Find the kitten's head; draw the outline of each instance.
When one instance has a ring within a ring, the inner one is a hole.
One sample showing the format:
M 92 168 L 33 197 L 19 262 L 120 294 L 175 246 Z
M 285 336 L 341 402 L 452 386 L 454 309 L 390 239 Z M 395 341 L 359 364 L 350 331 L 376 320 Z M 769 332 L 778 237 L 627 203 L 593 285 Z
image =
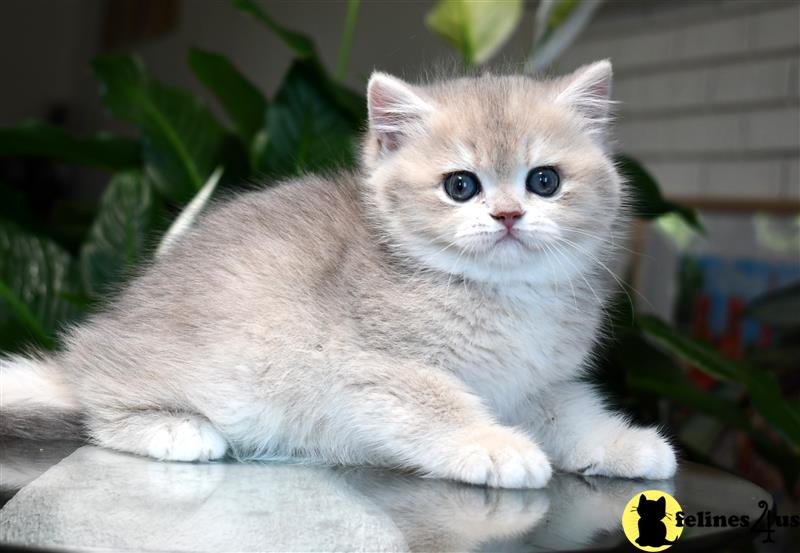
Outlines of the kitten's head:
M 368 197 L 372 200 L 379 223 L 390 244 L 431 268 L 482 280 L 531 279 L 537 275 L 578 272 L 607 246 L 621 207 L 621 181 L 607 152 L 612 65 L 602 60 L 559 79 L 541 82 L 530 77 L 485 75 L 416 86 L 379 72 L 372 75 L 368 87 L 369 131 L 364 145 L 363 164 L 368 176 Z

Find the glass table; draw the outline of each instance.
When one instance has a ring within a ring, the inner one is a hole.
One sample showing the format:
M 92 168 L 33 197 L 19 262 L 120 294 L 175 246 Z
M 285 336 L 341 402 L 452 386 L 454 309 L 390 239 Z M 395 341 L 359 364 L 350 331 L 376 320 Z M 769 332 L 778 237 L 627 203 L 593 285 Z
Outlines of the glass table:
M 206 464 L 166 463 L 70 442 L 34 442 L 7 439 L 0 442 L 0 496 L 5 503 L 0 513 L 0 544 L 48 550 L 232 551 L 578 551 L 634 550 L 626 540 L 620 523 L 625 504 L 643 490 L 659 489 L 674 496 L 687 514 L 709 512 L 715 515 L 748 515 L 753 522 L 763 513 L 758 501 L 772 502 L 768 494 L 754 484 L 717 470 L 686 462 L 672 481 L 652 482 L 557 474 L 543 490 L 495 490 L 370 468 L 334 468 L 272 462 L 256 463 L 221 462 Z M 686 527 L 674 551 L 703 550 L 739 540 L 764 539 L 745 528 Z

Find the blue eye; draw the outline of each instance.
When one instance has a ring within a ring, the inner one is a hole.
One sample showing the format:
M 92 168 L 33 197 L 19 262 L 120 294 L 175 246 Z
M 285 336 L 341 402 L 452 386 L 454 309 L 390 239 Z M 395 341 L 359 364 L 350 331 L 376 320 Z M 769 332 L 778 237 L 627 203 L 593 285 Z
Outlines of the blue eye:
M 464 202 L 469 200 L 479 193 L 481 189 L 480 182 L 477 176 L 472 173 L 465 171 L 459 171 L 446 176 L 443 184 L 445 192 L 454 200 L 458 202 Z
M 537 167 L 530 171 L 526 179 L 526 189 L 532 193 L 544 197 L 552 196 L 558 190 L 560 183 L 560 179 L 559 175 L 553 167 Z

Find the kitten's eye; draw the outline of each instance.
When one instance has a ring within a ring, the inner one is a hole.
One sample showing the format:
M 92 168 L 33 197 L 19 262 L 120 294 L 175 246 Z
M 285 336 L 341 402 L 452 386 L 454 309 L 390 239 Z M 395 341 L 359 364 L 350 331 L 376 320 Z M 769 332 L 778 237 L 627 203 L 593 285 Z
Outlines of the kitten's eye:
M 444 182 L 444 190 L 452 199 L 458 202 L 464 202 L 472 198 L 480 192 L 480 182 L 477 176 L 472 173 L 464 171 L 459 171 L 446 176 Z
M 558 190 L 560 183 L 560 179 L 559 175 L 553 167 L 537 167 L 530 171 L 526 179 L 526 188 L 529 192 L 545 197 L 552 196 Z

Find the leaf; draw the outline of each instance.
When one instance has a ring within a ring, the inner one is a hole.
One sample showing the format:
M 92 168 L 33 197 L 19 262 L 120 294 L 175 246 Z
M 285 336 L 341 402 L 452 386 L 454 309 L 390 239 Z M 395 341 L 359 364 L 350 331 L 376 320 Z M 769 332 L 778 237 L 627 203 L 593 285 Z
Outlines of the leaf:
M 724 357 L 709 345 L 682 334 L 663 321 L 654 316 L 640 315 L 636 320 L 635 325 L 658 343 L 674 354 L 697 367 L 704 372 L 722 381 L 744 382 L 744 373 L 737 363 Z
M 243 143 L 249 147 L 255 135 L 261 128 L 267 108 L 267 101 L 258 89 L 249 81 L 223 55 L 194 48 L 189 51 L 189 63 L 195 75 L 214 95 L 231 118 Z
M 28 121 L 13 127 L 0 129 L 0 157 L 23 156 L 45 157 L 62 161 L 115 170 L 139 167 L 141 163 L 141 145 L 135 140 L 116 137 L 106 133 L 101 133 L 83 138 L 71 136 L 61 128 L 35 121 Z
M 760 322 L 769 326 L 784 326 L 789 327 L 800 324 L 800 282 L 796 282 L 785 287 L 762 295 L 753 300 L 746 308 L 746 315 L 755 319 Z
M 161 240 L 157 249 L 155 256 L 157 258 L 161 257 L 168 253 L 174 245 L 191 227 L 198 216 L 210 199 L 222 175 L 222 168 L 218 167 L 203 187 L 183 210 L 171 225 Z
M 333 99 L 338 107 L 346 113 L 352 125 L 358 129 L 362 128 L 367 118 L 367 109 L 365 96 L 347 87 L 331 81 L 327 78 L 327 92 Z M 320 67 L 319 71 L 323 71 Z
M 85 289 L 93 296 L 106 292 L 111 287 L 120 282 L 143 257 L 150 234 L 158 222 L 161 215 L 160 206 L 154 194 L 150 181 L 140 173 L 131 172 L 116 174 L 110 182 L 100 202 L 98 213 L 80 253 L 80 265 Z
M 252 0 L 233 0 L 234 7 L 251 16 L 265 25 L 277 35 L 294 53 L 299 59 L 309 59 L 316 58 L 316 52 L 313 43 L 306 35 L 287 29 L 279 24 L 273 19 Z
M 696 231 L 703 233 L 704 229 L 695 210 L 664 199 L 658 185 L 653 177 L 638 161 L 624 154 L 617 154 L 615 158 L 615 163 L 620 173 L 626 180 L 631 190 L 634 215 L 647 220 L 654 219 L 669 213 L 674 213 L 678 215 Z
M 210 111 L 197 97 L 183 90 L 167 86 L 152 79 L 137 58 L 123 55 L 105 55 L 95 59 L 93 66 L 96 75 L 103 85 L 104 102 L 114 115 L 137 125 L 143 135 L 143 153 L 147 174 L 161 194 L 176 202 L 186 202 L 199 189 L 218 162 L 226 135 L 225 129 L 216 121 Z
M 741 362 L 728 359 L 707 344 L 682 335 L 663 321 L 653 316 L 640 316 L 636 323 L 639 328 L 672 353 L 710 375 L 722 380 L 735 382 L 743 385 L 748 390 L 751 402 L 761 415 L 796 448 L 800 446 L 800 413 L 783 397 L 774 375 Z
M 353 160 L 352 145 L 358 126 L 353 117 L 341 107 L 331 93 L 327 79 L 317 64 L 296 60 L 287 75 L 268 113 L 266 139 L 259 156 L 258 169 L 274 176 L 298 175 L 304 172 L 324 169 L 343 164 L 350 164 Z
M 523 10 L 523 0 L 502 0 L 490 2 L 484 2 L 469 0 L 440 0 L 426 16 L 426 24 L 429 29 L 449 43 L 461 53 L 465 65 L 470 66 L 483 63 L 493 56 L 511 36 L 520 21 Z
M 533 50 L 526 64 L 526 71 L 533 73 L 539 72 L 545 69 L 554 62 L 561 53 L 574 41 L 590 22 L 603 0 L 541 0 L 536 11 L 534 31 L 534 43 Z
M 31 342 L 41 347 L 51 349 L 55 346 L 54 333 L 63 323 L 76 317 L 80 312 L 74 304 L 63 298 L 62 294 L 76 293 L 78 289 L 73 262 L 69 254 L 53 242 L 26 232 L 11 224 L 0 221 L 0 348 L 11 351 L 20 349 Z
M 628 386 L 633 390 L 646 392 L 670 399 L 675 403 L 705 414 L 728 425 L 749 431 L 750 427 L 749 421 L 739 406 L 729 399 L 700 390 L 677 366 L 671 372 L 650 370 L 640 367 L 635 370 L 630 370 L 626 372 Z

